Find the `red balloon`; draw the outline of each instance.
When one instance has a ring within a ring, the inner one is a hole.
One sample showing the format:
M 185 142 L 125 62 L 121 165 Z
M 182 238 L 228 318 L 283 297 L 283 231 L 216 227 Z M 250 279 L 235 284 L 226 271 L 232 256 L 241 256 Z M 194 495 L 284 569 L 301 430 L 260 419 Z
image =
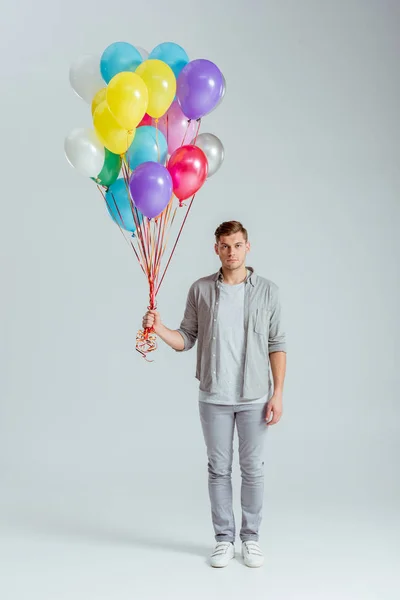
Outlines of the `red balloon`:
M 208 171 L 208 162 L 205 154 L 199 147 L 192 145 L 184 145 L 174 151 L 168 162 L 167 168 L 172 178 L 173 186 L 173 192 L 178 199 L 182 201 L 194 195 L 202 186 L 207 177 Z
M 139 124 L 138 123 L 137 127 L 146 126 L 152 126 L 153 124 L 153 120 L 151 116 L 150 116 L 146 113 Z

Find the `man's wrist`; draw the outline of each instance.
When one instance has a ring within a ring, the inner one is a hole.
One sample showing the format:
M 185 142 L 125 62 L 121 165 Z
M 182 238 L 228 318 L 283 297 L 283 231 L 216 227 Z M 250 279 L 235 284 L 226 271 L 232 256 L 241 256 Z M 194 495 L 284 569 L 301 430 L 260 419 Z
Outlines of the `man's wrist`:
M 283 388 L 280 387 L 276 388 L 275 386 L 274 391 L 274 396 L 282 397 L 283 395 Z
M 165 334 L 166 327 L 161 323 L 156 327 L 154 329 L 155 334 L 160 336 L 161 337 L 164 332 Z

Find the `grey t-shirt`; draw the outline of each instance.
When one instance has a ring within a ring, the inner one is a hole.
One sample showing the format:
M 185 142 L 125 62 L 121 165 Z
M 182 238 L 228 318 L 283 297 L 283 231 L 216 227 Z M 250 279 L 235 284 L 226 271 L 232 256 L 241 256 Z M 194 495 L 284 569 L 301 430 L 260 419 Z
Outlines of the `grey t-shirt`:
M 234 285 L 220 283 L 220 293 L 217 329 L 217 367 L 219 375 L 219 393 L 209 393 L 199 390 L 199 400 L 203 402 L 228 405 L 250 403 L 265 403 L 269 399 L 265 396 L 257 399 L 247 400 L 240 397 L 244 373 L 245 348 L 244 304 L 245 300 L 245 282 Z

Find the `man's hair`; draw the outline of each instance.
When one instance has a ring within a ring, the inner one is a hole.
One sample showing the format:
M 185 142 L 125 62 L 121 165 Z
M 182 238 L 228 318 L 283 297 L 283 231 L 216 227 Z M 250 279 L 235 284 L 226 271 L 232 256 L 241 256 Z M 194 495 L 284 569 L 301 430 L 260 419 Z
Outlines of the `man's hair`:
M 248 233 L 242 224 L 238 221 L 229 221 L 221 223 L 217 229 L 216 228 L 215 234 L 216 242 L 218 243 L 221 236 L 228 236 L 237 233 L 241 232 L 244 236 L 246 243 L 248 240 Z

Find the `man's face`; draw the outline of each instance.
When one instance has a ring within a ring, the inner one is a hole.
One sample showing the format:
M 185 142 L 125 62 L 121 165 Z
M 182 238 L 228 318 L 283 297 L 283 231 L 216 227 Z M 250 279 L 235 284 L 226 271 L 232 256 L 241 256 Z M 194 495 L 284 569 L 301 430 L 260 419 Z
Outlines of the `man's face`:
M 246 242 L 243 233 L 239 232 L 228 236 L 221 236 L 218 243 L 215 244 L 215 251 L 221 260 L 222 266 L 224 269 L 232 271 L 239 269 L 245 264 L 246 256 L 250 249 L 250 243 Z

